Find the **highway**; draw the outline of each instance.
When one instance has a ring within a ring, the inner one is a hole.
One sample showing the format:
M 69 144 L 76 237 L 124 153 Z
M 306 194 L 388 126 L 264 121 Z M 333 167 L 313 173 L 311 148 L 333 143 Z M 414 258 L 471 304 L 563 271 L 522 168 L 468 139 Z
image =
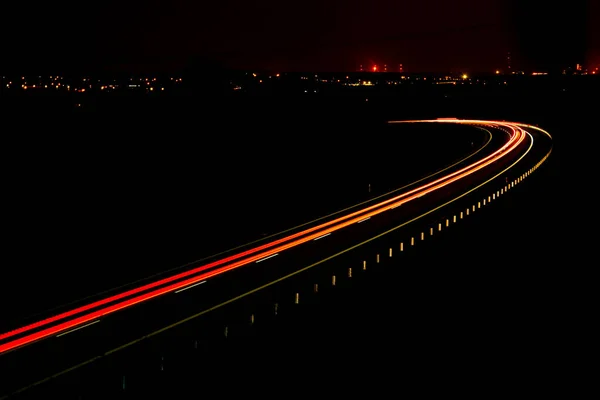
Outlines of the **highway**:
M 139 283 L 85 303 L 62 310 L 37 321 L 0 333 L 0 365 L 3 378 L 0 395 L 9 395 L 68 369 L 107 355 L 144 337 L 230 302 L 313 268 L 329 259 L 393 230 L 419 223 L 421 217 L 457 201 L 476 190 L 483 190 L 490 181 L 506 178 L 504 186 L 508 189 L 513 181 L 527 176 L 550 154 L 552 141 L 549 133 L 537 127 L 514 122 L 446 119 L 390 122 L 390 124 L 466 124 L 488 136 L 486 143 L 456 163 L 408 185 L 349 208 L 193 264 L 171 273 Z M 494 186 L 491 190 L 505 193 L 501 186 Z

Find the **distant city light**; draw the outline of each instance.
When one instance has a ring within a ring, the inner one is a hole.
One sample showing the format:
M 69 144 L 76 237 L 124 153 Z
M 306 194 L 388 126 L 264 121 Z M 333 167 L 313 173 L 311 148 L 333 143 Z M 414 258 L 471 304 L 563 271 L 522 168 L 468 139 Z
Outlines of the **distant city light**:
M 440 76 L 423 74 L 393 74 L 392 68 L 386 68 L 392 64 L 383 64 L 381 68 L 378 64 L 371 63 L 365 66 L 363 73 L 357 76 L 342 74 L 307 74 L 300 76 L 287 73 L 275 73 L 271 75 L 260 73 L 247 72 L 244 79 L 264 87 L 268 82 L 278 86 L 285 81 L 266 79 L 286 76 L 285 82 L 295 78 L 304 82 L 309 81 L 314 82 L 319 86 L 310 88 L 305 93 L 321 93 L 320 87 L 328 85 L 339 85 L 349 87 L 385 86 L 389 87 L 405 85 L 411 81 L 420 81 L 438 85 L 485 85 L 496 84 L 505 85 L 509 82 L 493 82 L 493 79 L 486 79 L 489 74 L 496 75 L 525 75 L 534 76 L 549 75 L 553 73 L 532 70 L 526 71 L 507 71 L 496 69 L 480 76 L 461 73 L 457 75 L 449 74 Z M 34 95 L 43 90 L 47 90 L 76 93 L 115 92 L 130 90 L 149 95 L 156 95 L 170 93 L 170 87 L 181 86 L 182 78 L 172 77 L 127 77 L 122 80 L 105 78 L 72 78 L 57 76 L 22 76 L 19 82 L 18 75 L 9 82 L 10 76 L 0 76 L 0 86 L 2 91 L 25 91 Z M 586 75 L 599 75 L 597 67 L 578 64 L 564 69 L 561 74 Z M 246 86 L 244 82 L 233 78 L 230 82 L 230 90 L 237 91 L 242 90 L 252 92 L 252 86 Z M 303 87 L 299 89 L 300 94 L 307 89 Z M 403 64 L 399 64 L 401 70 Z

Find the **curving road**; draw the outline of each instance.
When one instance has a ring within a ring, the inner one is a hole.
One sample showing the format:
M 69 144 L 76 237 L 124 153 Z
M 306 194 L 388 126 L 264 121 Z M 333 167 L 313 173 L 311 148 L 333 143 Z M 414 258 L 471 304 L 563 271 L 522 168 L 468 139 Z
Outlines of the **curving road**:
M 434 120 L 390 121 L 389 124 L 465 124 L 484 130 L 489 137 L 487 143 L 455 164 L 409 185 L 350 208 L 217 256 L 209 262 L 198 262 L 174 273 L 72 308 L 0 334 L 0 365 L 11 372 L 10 386 L 0 388 L 0 395 L 13 391 L 68 368 L 114 351 L 150 333 L 190 318 L 189 307 L 179 307 L 178 303 L 186 301 L 185 296 L 193 297 L 195 316 L 311 268 L 333 257 L 383 234 L 418 221 L 424 215 L 454 202 L 495 179 L 522 179 L 549 156 L 552 146 L 551 135 L 540 128 L 525 124 L 500 121 L 438 119 Z M 41 367 L 14 368 L 32 360 L 54 360 Z

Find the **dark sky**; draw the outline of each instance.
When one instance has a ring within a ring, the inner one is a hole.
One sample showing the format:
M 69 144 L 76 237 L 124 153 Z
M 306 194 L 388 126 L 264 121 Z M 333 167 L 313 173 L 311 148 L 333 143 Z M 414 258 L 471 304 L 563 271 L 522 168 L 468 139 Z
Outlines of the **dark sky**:
M 5 48 L 0 60 L 0 69 L 25 70 L 54 70 L 105 69 L 133 71 L 140 69 L 178 69 L 196 57 L 228 67 L 249 69 L 355 71 L 359 65 L 386 64 L 393 70 L 402 62 L 406 71 L 491 71 L 505 68 L 507 51 L 511 51 L 513 67 L 544 69 L 566 64 L 599 62 L 600 0 L 558 2 L 527 0 L 463 0 L 456 2 L 433 0 L 405 1 L 379 0 L 307 0 L 300 2 L 265 0 L 258 2 L 235 0 L 206 1 L 190 0 L 107 0 L 102 2 L 34 3 L 24 1 L 8 12 L 9 22 L 0 27 L 1 39 Z

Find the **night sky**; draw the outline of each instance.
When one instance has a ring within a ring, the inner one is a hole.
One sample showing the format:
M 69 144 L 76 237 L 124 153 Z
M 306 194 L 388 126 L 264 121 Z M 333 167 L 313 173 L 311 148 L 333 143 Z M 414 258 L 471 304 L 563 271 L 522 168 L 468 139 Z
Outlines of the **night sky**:
M 302 2 L 222 0 L 215 2 L 191 0 L 108 0 L 91 4 L 62 3 L 40 4 L 19 2 L 4 9 L 8 19 L 0 28 L 4 50 L 1 56 L 0 67 L 14 72 L 77 71 L 144 71 L 177 70 L 195 60 L 238 69 L 267 69 L 281 71 L 313 70 L 326 71 L 355 71 L 361 63 L 366 67 L 386 64 L 393 71 L 402 63 L 406 72 L 448 71 L 461 72 L 487 72 L 506 68 L 506 54 L 511 51 L 513 69 L 526 68 L 546 69 L 579 63 L 598 65 L 600 61 L 600 0 L 574 0 L 567 2 L 500 0 L 464 0 L 453 2 L 435 0 L 403 1 L 381 0 L 362 1 L 336 0 L 306 0 Z

